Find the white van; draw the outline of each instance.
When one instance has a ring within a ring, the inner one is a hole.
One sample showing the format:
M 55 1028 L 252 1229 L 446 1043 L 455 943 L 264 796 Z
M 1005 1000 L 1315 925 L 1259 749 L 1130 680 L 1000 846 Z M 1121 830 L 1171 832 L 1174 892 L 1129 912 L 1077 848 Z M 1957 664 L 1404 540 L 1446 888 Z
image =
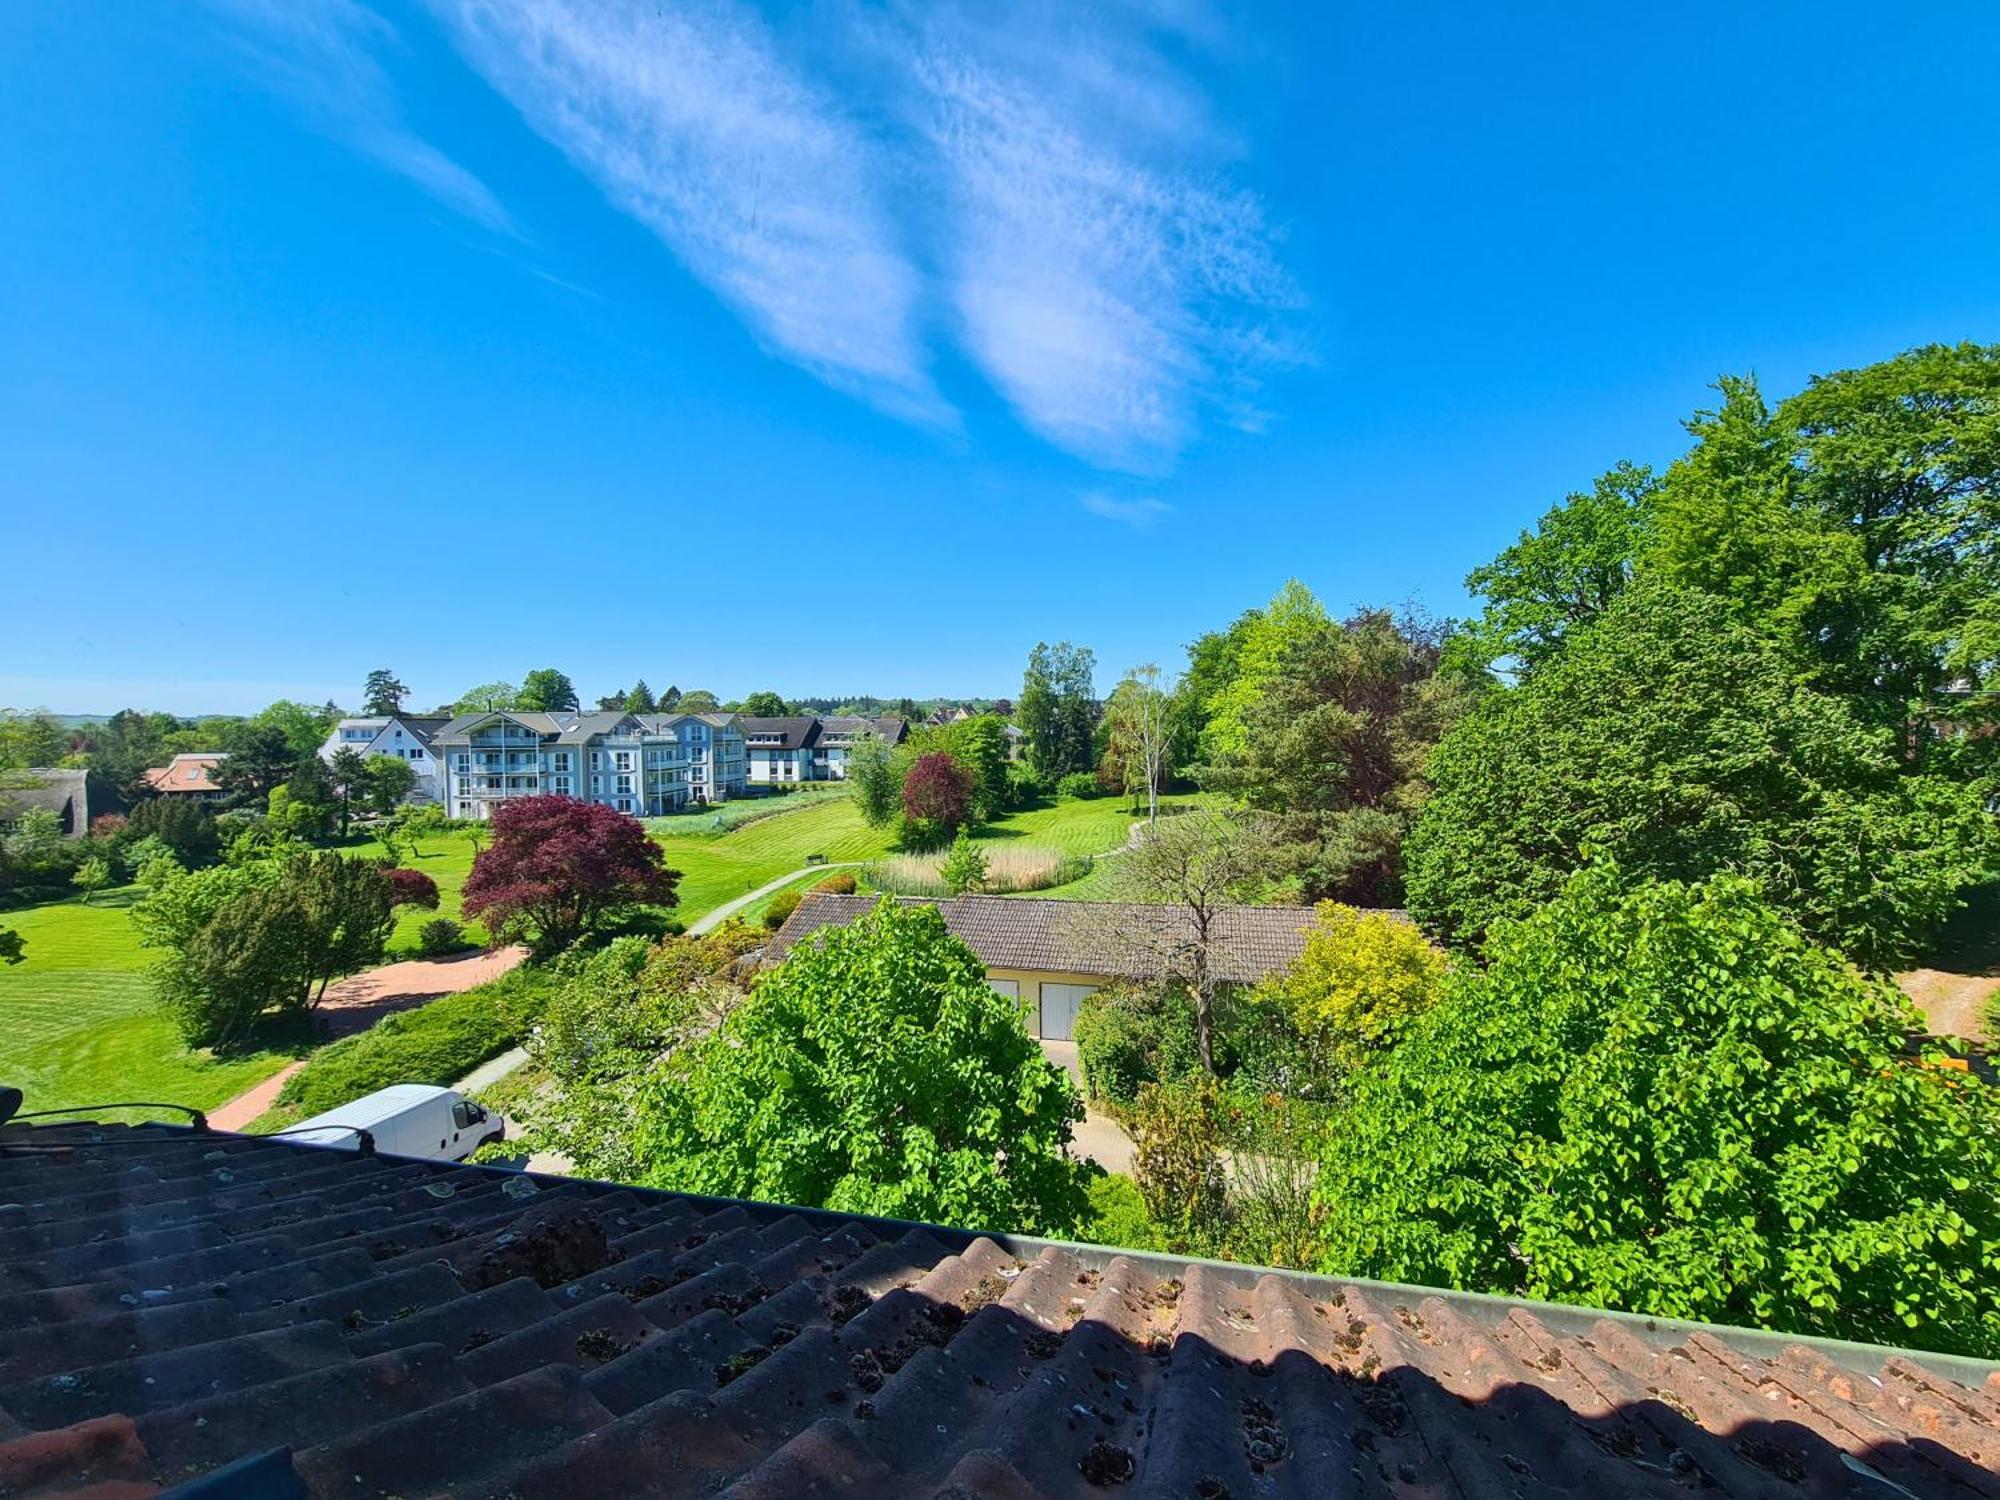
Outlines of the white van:
M 369 1131 L 377 1151 L 388 1154 L 455 1161 L 464 1159 L 481 1146 L 504 1139 L 505 1120 L 446 1087 L 405 1084 L 389 1086 L 313 1117 L 284 1132 L 284 1139 L 351 1150 L 359 1148 L 358 1130 Z

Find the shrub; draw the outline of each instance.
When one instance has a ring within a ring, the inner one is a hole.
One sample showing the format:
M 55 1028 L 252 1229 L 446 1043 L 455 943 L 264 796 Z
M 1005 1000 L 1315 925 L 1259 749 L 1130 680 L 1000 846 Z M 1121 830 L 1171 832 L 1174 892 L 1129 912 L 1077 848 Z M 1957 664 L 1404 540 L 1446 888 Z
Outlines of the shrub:
M 988 888 L 987 862 L 981 850 L 972 842 L 965 828 L 960 829 L 939 868 L 939 875 L 948 893 L 953 896 L 984 891 Z
M 1062 776 L 1056 784 L 1056 795 L 1062 800 L 1075 800 L 1097 798 L 1105 793 L 1094 771 L 1076 771 Z
M 468 946 L 461 924 L 452 919 L 440 917 L 425 922 L 419 930 L 419 952 L 427 957 L 437 957 L 455 953 Z
M 1073 1033 L 1090 1095 L 1124 1107 L 1132 1105 L 1145 1085 L 1178 1082 L 1201 1070 L 1193 1007 L 1177 989 L 1134 986 L 1107 986 L 1086 997 L 1077 1014 Z
M 542 968 L 523 966 L 494 981 L 382 1019 L 366 1032 L 332 1043 L 314 1055 L 281 1089 L 279 1103 L 296 1107 L 304 1115 L 315 1115 L 397 1082 L 448 1086 L 482 1063 L 516 1045 L 525 1037 L 547 1001 L 550 977 Z
M 830 876 L 816 884 L 812 889 L 815 893 L 836 894 L 854 894 L 858 886 L 857 877 L 850 871 L 842 871 Z
M 1144 1198 L 1132 1178 L 1122 1174 L 1106 1174 L 1092 1181 L 1089 1189 L 1091 1217 L 1080 1236 L 1088 1242 L 1135 1250 L 1161 1252 L 1169 1249 L 1157 1224 L 1146 1210 Z
M 1053 788 L 1053 780 L 1024 761 L 1009 764 L 1006 775 L 1007 795 L 1011 806 L 1017 808 L 1026 807 L 1051 795 Z
M 1177 1088 L 1148 1084 L 1141 1088 L 1129 1121 L 1135 1144 L 1134 1173 L 1147 1213 L 1176 1247 L 1194 1254 L 1222 1249 L 1228 1225 L 1227 1180 L 1223 1164 L 1225 1104 L 1220 1088 L 1203 1076 Z
M 1327 902 L 1317 908 L 1302 954 L 1285 969 L 1268 977 L 1257 989 L 1257 999 L 1274 1003 L 1288 1016 L 1321 1070 L 1343 1075 L 1394 1042 L 1414 1017 L 1430 1006 L 1449 966 L 1443 954 L 1412 924 L 1393 915 Z
M 435 911 L 439 905 L 440 893 L 434 880 L 423 872 L 407 868 L 388 868 L 383 873 L 390 886 L 392 907 L 414 906 Z
M 782 927 L 799 906 L 804 896 L 799 884 L 795 883 L 779 890 L 770 900 L 765 909 L 762 921 L 768 929 L 775 931 Z
M 638 1111 L 636 1098 L 664 1056 L 712 1030 L 741 999 L 734 976 L 736 959 L 763 940 L 744 923 L 726 922 L 705 937 L 670 937 L 655 943 L 621 937 L 595 953 L 569 955 L 557 965 L 554 991 L 527 1044 L 535 1064 L 556 1086 L 537 1103 L 530 1149 L 560 1152 L 594 1175 L 629 1181 L 643 1172 L 631 1123 Z

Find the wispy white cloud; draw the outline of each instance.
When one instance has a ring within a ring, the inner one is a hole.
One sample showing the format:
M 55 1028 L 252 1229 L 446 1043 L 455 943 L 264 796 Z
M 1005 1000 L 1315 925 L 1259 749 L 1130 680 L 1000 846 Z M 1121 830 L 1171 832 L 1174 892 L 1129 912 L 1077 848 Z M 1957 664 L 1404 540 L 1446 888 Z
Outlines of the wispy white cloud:
M 620 208 L 656 233 L 695 275 L 740 312 L 769 348 L 899 416 L 939 425 L 957 420 L 928 375 L 917 314 L 923 284 L 889 212 L 876 147 L 854 120 L 783 57 L 762 20 L 723 1 L 666 6 L 627 0 L 438 0 L 471 63 Z
M 744 0 L 428 0 L 467 62 L 621 211 L 652 230 L 689 272 L 739 314 L 767 350 L 903 419 L 950 428 L 959 418 L 931 373 L 953 351 L 985 379 L 1028 430 L 1096 467 L 1144 474 L 1165 472 L 1211 422 L 1260 430 L 1262 383 L 1300 355 L 1288 327 L 1299 296 L 1280 264 L 1262 202 L 1231 182 L 1245 148 L 1183 58 L 1227 53 L 1231 25 L 1207 0 L 1017 0 L 1000 9 L 976 0 L 829 0 L 766 20 Z M 357 146 L 482 222 L 505 222 L 486 187 L 402 125 L 376 53 L 395 33 L 359 0 L 207 0 L 242 21 L 269 73 Z
M 507 212 L 483 181 L 411 130 L 398 109 L 393 89 L 375 51 L 396 44 L 397 32 L 382 16 L 354 0 L 205 0 L 211 10 L 231 22 L 231 33 L 261 80 L 296 101 L 318 128 L 409 180 L 447 206 L 491 230 L 511 231 Z
M 1079 496 L 1079 502 L 1083 509 L 1097 516 L 1141 529 L 1149 527 L 1165 515 L 1171 514 L 1174 508 L 1169 504 L 1152 497 L 1145 497 L 1125 499 L 1094 491 Z
M 1271 250 L 1271 234 L 1257 198 L 1225 186 L 1211 162 L 1231 143 L 1211 125 L 1205 98 L 1149 44 L 1146 26 L 1115 11 L 1048 10 L 1024 24 L 1014 12 L 1002 28 L 978 12 L 932 7 L 912 39 L 919 94 L 916 123 L 935 150 L 946 211 L 939 225 L 943 279 L 967 351 L 1029 426 L 1063 449 L 1105 467 L 1151 472 L 1168 466 L 1211 410 L 1242 426 L 1255 423 L 1255 386 L 1268 370 L 1294 357 L 1278 321 L 1299 299 Z

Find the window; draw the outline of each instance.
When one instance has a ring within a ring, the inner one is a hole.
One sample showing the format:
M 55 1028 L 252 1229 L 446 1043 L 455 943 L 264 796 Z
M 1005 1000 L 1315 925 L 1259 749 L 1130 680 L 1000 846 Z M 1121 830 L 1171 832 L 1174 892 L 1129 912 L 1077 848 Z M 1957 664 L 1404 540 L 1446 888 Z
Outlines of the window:
M 552 761 L 553 769 L 559 772 L 566 772 L 570 770 L 570 756 L 568 752 L 556 752 L 553 756 Z
M 590 754 L 590 768 L 593 770 L 598 770 L 602 768 L 602 756 L 601 752 L 593 750 Z
M 629 771 L 632 767 L 632 754 L 627 751 L 617 751 L 614 756 L 614 769 L 621 771 Z
M 630 813 L 632 809 L 631 805 L 631 801 L 629 797 L 620 797 L 617 802 L 617 809 L 621 812 L 626 813 Z
M 621 793 L 630 793 L 633 789 L 633 777 L 628 774 L 617 775 L 617 791 Z
M 558 795 L 571 795 L 572 789 L 571 779 L 567 776 L 556 776 L 553 780 L 553 791 Z

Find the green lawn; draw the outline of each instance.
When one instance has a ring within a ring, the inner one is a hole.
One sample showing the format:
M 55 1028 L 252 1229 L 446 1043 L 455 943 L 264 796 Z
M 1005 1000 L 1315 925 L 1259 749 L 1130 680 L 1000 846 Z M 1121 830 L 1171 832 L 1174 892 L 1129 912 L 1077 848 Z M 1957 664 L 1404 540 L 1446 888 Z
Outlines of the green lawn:
M 0 923 L 16 930 L 26 943 L 24 963 L 0 967 L 0 1081 L 23 1088 L 31 1110 L 127 1101 L 163 1101 L 207 1109 L 242 1092 L 282 1066 L 291 1054 L 268 1050 L 222 1061 L 183 1049 L 170 1022 L 153 1007 L 143 971 L 153 956 L 141 948 L 126 910 L 139 892 L 131 887 L 99 894 L 88 907 L 74 900 L 0 913 Z
M 27 958 L 21 965 L 0 967 L 0 1081 L 24 1087 L 34 1107 L 60 1107 L 126 1099 L 164 1100 L 204 1108 L 225 1101 L 278 1069 L 294 1052 L 270 1050 L 222 1061 L 181 1047 L 168 1021 L 153 1009 L 143 974 L 152 956 L 141 948 L 126 910 L 139 893 L 129 888 L 100 894 L 89 907 L 72 900 L 0 914 L 25 939 Z M 867 861 L 888 852 L 887 834 L 863 824 L 850 798 L 799 796 L 800 805 L 743 823 L 727 816 L 719 828 L 713 811 L 650 821 L 649 827 L 682 877 L 675 917 L 685 923 L 822 855 L 830 862 Z M 981 841 L 1057 846 L 1076 853 L 1100 854 L 1123 845 L 1134 818 L 1122 798 L 1053 803 L 1008 815 L 981 833 Z M 451 832 L 416 840 L 406 862 L 436 880 L 442 897 L 439 912 L 402 912 L 391 941 L 391 958 L 415 953 L 419 928 L 436 914 L 460 918 L 459 899 L 473 859 L 473 844 L 463 833 Z M 1101 893 L 1108 860 L 1088 876 L 1043 894 L 1066 897 Z M 382 855 L 379 843 L 357 843 L 348 852 L 364 857 Z M 466 924 L 473 941 L 487 938 L 477 923 Z

